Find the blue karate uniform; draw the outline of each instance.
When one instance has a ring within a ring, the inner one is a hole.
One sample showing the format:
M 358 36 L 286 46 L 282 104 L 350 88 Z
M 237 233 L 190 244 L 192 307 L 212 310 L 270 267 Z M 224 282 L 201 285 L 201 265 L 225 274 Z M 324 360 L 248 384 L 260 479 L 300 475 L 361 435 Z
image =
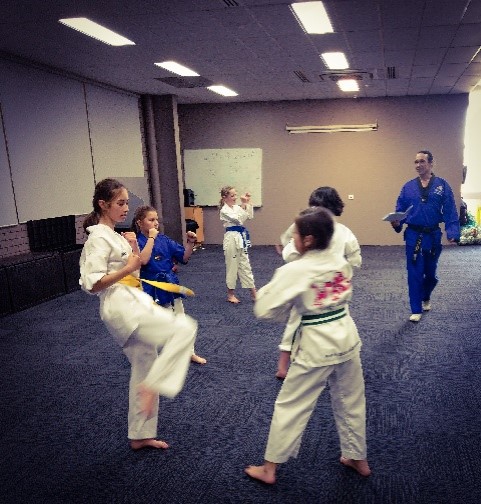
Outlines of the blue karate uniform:
M 149 262 L 141 267 L 141 278 L 158 281 L 179 284 L 179 280 L 176 274 L 172 270 L 175 264 L 174 260 L 182 264 L 186 264 L 183 260 L 185 250 L 184 246 L 162 234 L 158 234 L 154 241 L 152 253 Z M 157 304 L 161 305 L 172 304 L 175 298 L 184 297 L 184 295 L 172 293 L 157 288 L 143 282 L 142 286 L 143 290 L 153 298 Z M 137 239 L 141 251 L 144 248 L 148 239 L 143 234 L 139 233 Z
M 442 250 L 441 238 L 442 232 L 439 226 L 440 222 L 445 222 L 445 229 L 448 239 L 460 240 L 460 228 L 456 204 L 452 189 L 444 179 L 433 175 L 428 186 L 424 189 L 419 178 L 408 181 L 403 187 L 397 200 L 396 211 L 405 212 L 412 204 L 412 209 L 395 230 L 399 233 L 402 229 L 404 223 L 408 225 L 403 234 L 406 245 L 406 255 L 410 304 L 412 313 L 422 313 L 422 301 L 429 301 L 432 292 L 438 282 L 436 273 L 438 261 Z

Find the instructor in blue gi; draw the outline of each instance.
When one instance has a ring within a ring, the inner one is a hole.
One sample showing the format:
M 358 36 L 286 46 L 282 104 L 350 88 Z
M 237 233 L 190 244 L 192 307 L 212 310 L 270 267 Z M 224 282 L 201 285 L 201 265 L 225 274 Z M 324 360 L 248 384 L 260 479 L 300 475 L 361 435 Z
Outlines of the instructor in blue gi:
M 431 310 L 431 294 L 438 281 L 436 271 L 438 262 L 442 249 L 441 239 L 443 235 L 439 225 L 443 221 L 448 241 L 452 243 L 459 241 L 460 235 L 460 228 L 455 199 L 452 190 L 447 181 L 433 173 L 433 154 L 425 149 L 417 153 L 414 163 L 418 176 L 405 184 L 402 189 L 397 200 L 396 212 L 404 212 L 412 205 L 411 209 L 403 220 L 390 222 L 397 234 L 403 229 L 403 223 L 407 224 L 404 234 L 406 249 L 408 284 L 411 311 L 410 322 L 420 322 L 423 311 Z

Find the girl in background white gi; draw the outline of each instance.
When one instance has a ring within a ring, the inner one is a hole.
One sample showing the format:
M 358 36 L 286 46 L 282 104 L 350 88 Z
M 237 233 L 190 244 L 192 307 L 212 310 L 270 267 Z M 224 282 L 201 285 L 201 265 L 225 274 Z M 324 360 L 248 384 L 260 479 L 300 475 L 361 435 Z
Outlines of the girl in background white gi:
M 120 235 L 114 231 L 115 224 L 125 220 L 128 212 L 128 190 L 116 179 L 104 179 L 96 185 L 93 200 L 93 212 L 84 220 L 84 228 L 88 234 L 80 259 L 80 283 L 84 291 L 98 296 L 100 300 L 100 316 L 109 331 L 122 348 L 131 365 L 131 374 L 129 391 L 128 434 L 131 448 L 135 450 L 146 447 L 168 448 L 167 442 L 156 439 L 157 433 L 159 394 L 173 399 L 181 390 L 188 370 L 197 328 L 196 322 L 185 315 L 177 317 L 172 311 L 156 305 L 150 296 L 141 290 L 138 271 L 141 265 L 140 253 L 134 232 L 127 232 Z M 159 355 L 158 350 L 160 346 L 164 347 Z
M 329 384 L 332 408 L 340 441 L 341 453 L 340 462 L 356 471 L 363 476 L 369 476 L 371 472 L 366 458 L 364 381 L 360 357 L 361 340 L 354 322 L 349 313 L 348 303 L 352 294 L 351 280 L 353 267 L 338 254 L 333 254 L 328 248 L 334 229 L 334 222 L 330 212 L 323 208 L 312 208 L 300 213 L 295 222 L 294 239 L 300 258 L 277 269 L 271 281 L 259 290 L 254 310 L 257 318 L 279 320 L 285 319 L 294 306 L 301 316 L 301 324 L 294 345 L 293 360 L 276 401 L 263 465 L 246 467 L 245 471 L 251 477 L 269 484 L 275 483 L 277 465 L 297 456 L 300 448 L 303 433 L 321 392 Z
M 362 263 L 361 250 L 357 239 L 350 229 L 344 225 L 335 221 L 334 228 L 334 233 L 329 246 L 331 252 L 345 258 L 353 267 L 360 267 Z M 276 377 L 280 379 L 284 379 L 288 371 L 293 337 L 300 323 L 300 319 L 296 310 L 292 310 L 281 340 L 279 347 L 280 352 L 279 355 Z M 344 204 L 336 189 L 328 186 L 324 186 L 318 188 L 311 193 L 308 203 L 308 207 L 320 207 L 327 208 L 336 217 L 342 215 Z M 295 226 L 293 223 L 281 237 L 281 242 L 283 246 L 282 252 L 282 256 L 285 262 L 290 262 L 299 258 L 300 254 L 295 247 L 293 238 L 292 237 Z
M 223 241 L 223 247 L 225 259 L 226 269 L 227 301 L 236 304 L 240 302 L 235 293 L 238 276 L 242 287 L 250 289 L 252 299 L 255 300 L 256 296 L 256 291 L 251 267 L 247 250 L 250 245 L 249 234 L 247 230 L 244 226 L 244 222 L 248 219 L 253 219 L 253 208 L 249 201 L 251 196 L 248 192 L 241 196 L 241 205 L 236 205 L 237 197 L 237 193 L 235 188 L 231 186 L 226 186 L 221 189 L 220 212 L 220 219 L 225 229 L 225 233 Z

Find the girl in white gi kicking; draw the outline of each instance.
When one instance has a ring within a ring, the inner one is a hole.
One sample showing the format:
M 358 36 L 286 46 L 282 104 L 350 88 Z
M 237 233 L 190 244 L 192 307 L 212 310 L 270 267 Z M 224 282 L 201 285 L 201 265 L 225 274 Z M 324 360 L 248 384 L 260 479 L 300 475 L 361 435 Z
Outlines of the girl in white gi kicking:
M 121 235 L 114 231 L 115 224 L 125 220 L 128 212 L 128 190 L 116 179 L 104 179 L 96 185 L 93 200 L 93 211 L 85 219 L 84 228 L 88 234 L 80 259 L 80 283 L 84 291 L 98 296 L 100 300 L 100 316 L 109 331 L 122 348 L 131 365 L 131 374 L 129 390 L 128 435 L 133 450 L 148 447 L 168 449 L 168 443 L 156 439 L 157 433 L 159 394 L 173 399 L 181 390 L 188 370 L 198 324 L 187 315 L 177 316 L 172 311 L 156 305 L 148 294 L 141 290 L 139 278 L 139 269 L 141 265 L 140 253 L 134 232 L 126 232 Z
M 361 342 L 354 322 L 349 313 L 348 303 L 352 294 L 351 280 L 353 267 L 338 254 L 333 254 L 328 248 L 334 229 L 334 222 L 330 212 L 322 208 L 311 208 L 301 213 L 295 221 L 294 242 L 302 257 L 277 269 L 271 281 L 259 290 L 254 310 L 257 317 L 265 319 L 281 320 L 286 318 L 294 306 L 301 316 L 301 324 L 294 343 L 292 363 L 276 400 L 263 465 L 246 467 L 245 471 L 249 476 L 269 484 L 275 483 L 277 465 L 298 454 L 304 430 L 322 391 L 329 384 L 333 412 L 340 441 L 341 453 L 340 462 L 356 471 L 363 476 L 369 476 L 371 472 L 366 458 L 364 382 L 360 357 Z
M 330 251 L 343 257 L 354 267 L 360 267 L 362 263 L 361 249 L 357 239 L 350 229 L 339 222 L 335 221 L 334 228 L 334 233 L 329 246 Z M 276 377 L 280 379 L 284 379 L 289 368 L 290 358 L 293 336 L 300 323 L 300 318 L 296 310 L 293 309 L 285 328 L 279 348 L 280 351 L 279 356 Z M 336 189 L 328 186 L 324 186 L 316 189 L 311 193 L 308 203 L 308 207 L 320 207 L 327 208 L 336 217 L 342 215 L 344 204 Z M 282 246 L 282 256 L 285 262 L 290 262 L 299 258 L 300 255 L 295 246 L 292 235 L 296 224 L 292 224 L 281 237 Z
M 247 250 L 250 245 L 249 234 L 243 223 L 248 219 L 253 219 L 253 208 L 249 201 L 251 196 L 248 192 L 241 196 L 241 205 L 236 205 L 237 197 L 237 193 L 235 188 L 231 186 L 226 186 L 221 189 L 220 212 L 220 219 L 225 229 L 223 244 L 226 268 L 227 301 L 236 304 L 240 302 L 235 293 L 235 289 L 238 276 L 242 287 L 250 289 L 252 299 L 256 299 L 256 290 L 254 280 Z

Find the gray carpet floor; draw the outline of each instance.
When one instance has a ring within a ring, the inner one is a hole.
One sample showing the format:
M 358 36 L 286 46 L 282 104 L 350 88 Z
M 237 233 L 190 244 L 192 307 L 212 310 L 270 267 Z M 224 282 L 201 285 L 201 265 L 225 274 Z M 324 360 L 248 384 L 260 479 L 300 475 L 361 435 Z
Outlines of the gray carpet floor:
M 284 326 L 254 319 L 248 291 L 238 291 L 243 303 L 235 307 L 225 301 L 223 252 L 219 245 L 196 251 L 189 264 L 180 268 L 181 283 L 196 290 L 197 296 L 185 301 L 186 311 L 199 321 L 197 353 L 208 358 L 207 366 L 191 365 L 184 390 L 175 400 L 162 399 L 158 435 L 172 444 L 168 451 L 146 450 L 131 452 L 126 439 L 127 394 L 130 366 L 99 320 L 97 298 L 78 291 L 0 319 L 1 421 L 0 441 L 1 503 L 235 503 L 478 504 L 481 500 L 481 419 L 481 247 L 445 247 L 438 270 L 440 281 L 432 299 L 433 308 L 417 325 L 408 321 L 409 312 L 403 247 L 363 247 L 363 268 L 355 273 L 351 311 L 364 343 L 362 355 L 366 384 L 369 461 L 374 474 L 366 480 L 340 464 L 338 440 L 326 391 L 321 397 L 305 433 L 299 457 L 279 467 L 277 485 L 270 487 L 251 480 L 242 472 L 245 465 L 262 462 L 273 405 L 281 384 L 275 377 L 278 342 Z M 281 262 L 273 247 L 252 247 L 250 255 L 257 286 L 265 285 Z

